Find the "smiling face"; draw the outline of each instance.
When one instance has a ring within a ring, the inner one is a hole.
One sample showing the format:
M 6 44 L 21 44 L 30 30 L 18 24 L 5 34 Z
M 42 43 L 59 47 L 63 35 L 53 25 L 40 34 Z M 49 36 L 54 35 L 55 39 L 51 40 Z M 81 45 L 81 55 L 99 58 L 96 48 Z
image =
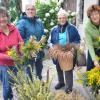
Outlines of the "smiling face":
M 8 16 L 6 14 L 2 13 L 1 15 L 0 13 L 0 27 L 5 27 L 8 23 Z
M 66 23 L 67 19 L 66 15 L 62 13 L 63 14 L 59 14 L 58 17 L 58 24 L 63 25 Z
M 27 5 L 26 8 L 26 15 L 30 18 L 34 17 L 36 14 L 36 10 L 34 6 L 30 4 L 31 5 Z
M 100 25 L 100 15 L 98 11 L 94 11 L 90 14 L 90 18 L 92 22 L 96 25 Z

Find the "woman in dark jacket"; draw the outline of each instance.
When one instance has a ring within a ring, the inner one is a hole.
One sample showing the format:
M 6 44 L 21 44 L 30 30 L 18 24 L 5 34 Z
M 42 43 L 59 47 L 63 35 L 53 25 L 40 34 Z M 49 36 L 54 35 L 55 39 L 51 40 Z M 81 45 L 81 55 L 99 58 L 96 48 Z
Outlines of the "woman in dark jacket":
M 40 41 L 42 37 L 44 34 L 44 28 L 42 23 L 40 19 L 36 17 L 35 18 L 36 13 L 36 9 L 35 6 L 31 5 L 33 4 L 29 4 L 25 6 L 27 7 L 26 8 L 25 13 L 27 14 L 24 14 L 24 17 L 23 15 L 17 23 L 17 26 L 24 41 L 25 42 L 27 42 L 29 40 L 30 36 L 34 36 L 38 42 L 39 41 Z M 31 60 L 27 63 L 31 65 L 32 69 L 33 69 L 35 63 L 36 69 L 36 74 L 41 81 L 42 77 L 42 74 L 41 76 L 43 67 L 42 60 L 43 56 L 44 58 L 44 52 L 42 51 L 40 51 L 37 56 L 36 61 L 34 61 L 34 58 L 30 59 Z M 28 66 L 27 71 L 27 72 L 31 78 L 30 68 Z
M 50 48 L 50 49 L 57 45 L 59 45 L 63 47 L 65 46 L 67 49 L 71 48 L 71 47 L 80 43 L 80 37 L 78 32 L 75 26 L 69 23 L 67 18 L 67 14 L 65 10 L 60 10 L 57 15 L 58 15 L 58 25 L 54 26 L 51 31 L 50 34 L 49 41 L 48 39 L 48 44 Z M 73 68 L 72 70 L 66 71 L 65 72 L 66 87 L 65 91 L 66 93 L 70 93 L 72 91 L 73 85 Z M 60 67 L 58 60 L 54 61 L 56 60 L 53 60 L 55 65 L 56 65 L 57 72 L 58 76 L 58 81 L 59 81 L 57 85 L 56 84 L 55 89 L 60 89 L 60 88 L 65 86 L 63 72 Z

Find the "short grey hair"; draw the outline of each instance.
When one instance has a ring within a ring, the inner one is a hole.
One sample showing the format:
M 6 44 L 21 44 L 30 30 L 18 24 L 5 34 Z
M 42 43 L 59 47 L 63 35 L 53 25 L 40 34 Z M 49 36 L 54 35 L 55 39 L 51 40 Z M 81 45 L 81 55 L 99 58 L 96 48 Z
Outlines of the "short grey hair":
M 27 6 L 32 6 L 36 11 L 36 7 L 32 4 L 26 4 L 25 7 L 25 11 L 27 8 Z
M 66 11 L 67 10 L 65 10 L 61 8 L 57 14 L 58 17 L 59 15 L 64 14 L 67 18 L 68 16 L 68 15 Z

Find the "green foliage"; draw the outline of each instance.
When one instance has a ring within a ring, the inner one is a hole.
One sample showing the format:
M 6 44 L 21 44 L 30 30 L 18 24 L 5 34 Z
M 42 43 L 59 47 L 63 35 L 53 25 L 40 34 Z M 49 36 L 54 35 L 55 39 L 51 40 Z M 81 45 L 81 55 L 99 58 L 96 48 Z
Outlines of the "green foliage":
M 21 5 L 19 5 L 21 2 L 21 0 L 8 0 L 8 8 L 9 14 L 11 18 L 10 21 L 15 23 L 18 19 L 21 13 L 21 10 L 19 6 Z
M 40 0 L 36 0 L 35 4 L 37 11 L 37 17 L 38 15 L 43 22 L 45 28 L 45 32 L 47 33 L 51 31 L 50 30 L 53 26 L 57 24 L 57 13 L 60 7 L 60 4 L 58 7 L 57 4 L 58 2 L 55 0 L 56 1 L 50 0 L 45 1 L 47 2 L 40 2 Z
M 32 72 L 31 71 L 32 79 L 29 78 L 23 70 L 24 69 L 20 69 L 23 68 L 20 66 L 21 68 L 18 68 L 18 72 L 16 77 L 10 70 L 9 73 L 14 81 L 14 86 L 18 96 L 18 100 L 55 100 L 53 99 L 54 97 L 54 96 L 50 90 L 51 81 L 47 82 L 44 82 L 44 83 L 40 81 L 41 80 L 35 78 L 35 74 L 34 76 Z M 30 67 L 29 65 L 28 67 Z
M 83 83 L 84 86 L 88 86 L 92 88 L 93 93 L 95 93 L 96 94 L 100 88 L 100 69 L 96 67 L 95 67 L 89 71 L 86 71 L 88 72 L 83 73 L 81 77 L 83 77 L 81 79 Z
M 7 54 L 13 59 L 16 65 L 20 65 L 18 64 L 22 65 L 25 64 L 30 60 L 28 59 L 36 58 L 39 51 L 41 51 L 43 49 L 43 45 L 41 44 L 44 44 L 45 40 L 45 36 L 42 36 L 41 40 L 37 42 L 34 36 L 31 36 L 29 40 L 25 43 L 23 44 L 24 43 L 20 43 L 19 49 L 18 51 L 16 47 L 14 47 L 8 50 Z
M 37 16 L 39 16 L 42 21 L 44 25 L 45 31 L 47 33 L 49 33 L 52 27 L 56 25 L 57 25 L 57 14 L 60 8 L 61 8 L 64 1 L 65 0 L 59 0 L 59 3 L 58 0 L 47 0 L 43 2 L 43 0 L 42 1 L 40 0 L 36 0 L 35 4 L 37 11 Z M 68 21 L 75 24 L 75 20 L 76 12 L 67 11 L 68 17 Z

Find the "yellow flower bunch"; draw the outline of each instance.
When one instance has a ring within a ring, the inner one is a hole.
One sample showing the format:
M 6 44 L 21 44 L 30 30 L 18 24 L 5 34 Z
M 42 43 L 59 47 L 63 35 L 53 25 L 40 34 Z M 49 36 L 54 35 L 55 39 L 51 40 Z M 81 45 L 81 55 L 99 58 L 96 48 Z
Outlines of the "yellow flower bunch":
M 95 67 L 95 68 L 91 70 L 84 73 L 85 78 L 84 82 L 85 81 L 88 86 L 94 86 L 92 87 L 96 86 L 100 86 L 100 68 Z
M 19 62 L 21 65 L 22 61 L 19 59 L 21 59 L 17 49 L 18 48 L 14 47 L 12 48 L 7 51 L 7 55 L 12 59 L 14 60 L 15 64 Z
M 98 37 L 97 38 L 98 43 L 99 41 L 99 48 L 100 46 L 100 36 Z M 99 58 L 100 60 L 100 57 Z
M 10 50 L 6 53 L 16 62 L 14 63 L 19 64 L 20 63 L 21 64 L 25 64 L 29 59 L 34 58 L 36 57 L 38 52 L 42 49 L 44 42 L 45 37 L 43 37 L 40 41 L 36 41 L 36 39 L 32 36 L 31 36 L 28 41 L 24 44 L 21 44 L 19 50 L 19 55 L 17 52 L 15 48 L 8 49 Z
M 98 40 L 100 43 L 100 37 L 99 35 Z

